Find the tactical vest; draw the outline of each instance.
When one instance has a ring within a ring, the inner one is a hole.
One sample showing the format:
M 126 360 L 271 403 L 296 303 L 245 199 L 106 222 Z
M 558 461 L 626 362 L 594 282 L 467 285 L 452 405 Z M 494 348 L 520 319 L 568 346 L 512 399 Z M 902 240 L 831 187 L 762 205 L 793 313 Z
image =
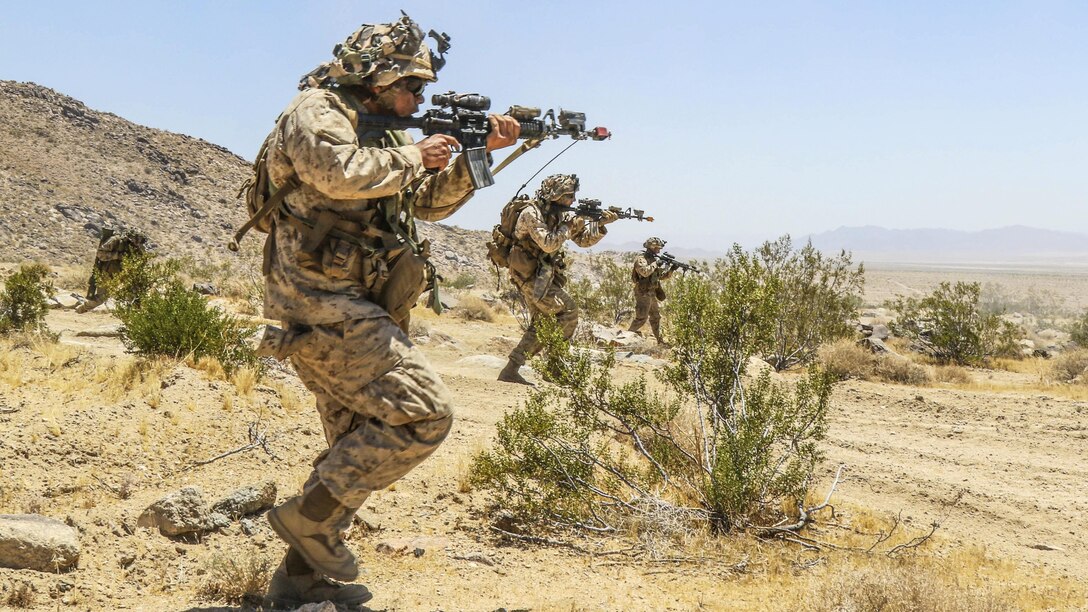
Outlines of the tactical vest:
M 495 265 L 509 269 L 514 277 L 522 283 L 533 277 L 541 264 L 549 264 L 561 271 L 566 267 L 562 249 L 550 254 L 544 251 L 530 238 L 519 239 L 515 236 L 517 222 L 522 212 L 529 206 L 537 206 L 546 222 L 550 224 L 556 220 L 548 211 L 548 207 L 541 207 L 537 201 L 525 194 L 511 201 L 503 208 L 500 219 L 500 223 L 494 226 L 492 234 L 492 241 L 487 244 L 489 258 Z
M 635 286 L 636 293 L 649 293 L 654 291 L 659 284 L 658 273 L 656 272 L 647 277 L 641 276 L 637 271 L 634 265 L 632 265 L 631 274 L 631 279 Z M 655 258 L 652 253 L 647 252 L 642 255 L 650 262 L 654 262 Z
M 291 224 L 302 236 L 302 247 L 298 257 L 300 264 L 336 279 L 358 280 L 366 289 L 369 299 L 381 306 L 398 322 L 404 321 L 421 294 L 432 288 L 432 309 L 441 310 L 437 286 L 438 276 L 430 260 L 429 240 L 419 241 L 415 222 L 412 187 L 383 198 L 369 200 L 372 205 L 361 211 L 321 211 L 313 218 L 305 218 L 292 212 L 285 201 L 285 196 L 299 185 L 294 174 L 278 191 L 264 171 L 257 170 L 254 179 L 264 181 L 274 198 L 274 211 L 265 213 L 268 232 L 278 222 Z M 360 147 L 390 148 L 411 145 L 411 139 L 401 130 L 375 131 L 359 127 L 356 132 Z M 269 207 L 270 201 L 266 201 L 243 230 L 255 227 L 262 232 L 260 213 Z M 361 112 L 360 105 L 349 93 L 335 91 L 346 105 Z M 270 272 L 272 252 L 270 239 L 265 246 L 264 275 Z M 267 138 L 254 167 L 263 164 L 268 144 Z

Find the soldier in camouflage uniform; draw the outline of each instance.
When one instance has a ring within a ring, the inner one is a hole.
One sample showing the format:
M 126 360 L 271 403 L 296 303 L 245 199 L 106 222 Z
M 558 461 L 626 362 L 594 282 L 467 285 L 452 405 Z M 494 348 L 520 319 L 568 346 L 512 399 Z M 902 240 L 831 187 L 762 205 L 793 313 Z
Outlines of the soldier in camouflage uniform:
M 426 285 L 428 245 L 418 240 L 413 218 L 438 221 L 452 215 L 474 195 L 465 158 L 450 159 L 457 140 L 437 134 L 415 143 L 403 131 L 375 131 L 357 127 L 359 113 L 407 117 L 418 110 L 425 84 L 435 81 L 442 59 L 432 56 L 418 25 L 406 16 L 394 24 L 364 25 L 334 50 L 335 59 L 302 78 L 300 92 L 278 119 L 266 142 L 268 175 L 274 189 L 291 188 L 273 221 L 265 249 L 265 318 L 283 321 L 284 330 L 265 334 L 260 351 L 291 360 L 302 381 L 314 394 L 329 448 L 319 455 L 302 493 L 268 512 L 269 524 L 290 546 L 268 589 L 267 603 L 275 606 L 327 601 L 346 606 L 360 605 L 372 596 L 363 585 L 332 583 L 328 578 L 350 583 L 359 575 L 356 561 L 340 534 L 372 491 L 385 489 L 429 456 L 446 437 L 452 425 L 452 397 L 440 378 L 406 334 L 407 313 Z M 514 144 L 520 128 L 511 117 L 492 115 L 488 151 Z
M 552 203 L 570 207 L 580 183 L 575 175 L 558 174 L 545 179 L 533 198 L 523 196 L 510 202 L 503 214 L 504 219 L 516 219 L 509 234 L 511 243 L 508 259 L 511 281 L 521 294 L 530 312 L 531 322 L 520 341 L 510 354 L 508 362 L 498 376 L 499 381 L 531 385 L 519 372 L 521 366 L 541 349 L 536 333 L 536 321 L 542 314 L 555 316 L 567 340 L 573 336 L 578 323 L 578 312 L 574 301 L 564 289 L 567 279 L 563 245 L 568 239 L 583 247 L 589 247 L 600 241 L 607 232 L 605 225 L 616 220 L 618 215 L 611 211 L 604 211 L 599 221 L 593 221 L 570 212 L 554 209 Z
M 670 277 L 676 269 L 666 263 L 658 260 L 656 256 L 665 247 L 665 241 L 656 237 L 651 237 L 644 242 L 645 251 L 636 257 L 632 271 L 632 279 L 636 303 L 635 316 L 628 331 L 638 332 L 648 320 L 658 344 L 667 344 L 661 335 L 659 301 L 665 300 L 665 293 L 660 282 Z
M 102 228 L 100 235 L 100 241 L 96 254 L 86 300 L 75 311 L 81 313 L 88 312 L 105 302 L 108 297 L 102 284 L 120 272 L 124 258 L 128 256 L 145 253 L 147 237 L 137 231 L 126 229 Z

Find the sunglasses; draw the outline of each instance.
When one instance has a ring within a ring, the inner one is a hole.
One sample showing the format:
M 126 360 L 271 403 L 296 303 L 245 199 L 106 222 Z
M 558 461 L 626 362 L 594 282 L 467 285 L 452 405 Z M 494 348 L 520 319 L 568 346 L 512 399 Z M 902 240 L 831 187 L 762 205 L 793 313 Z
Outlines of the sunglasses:
M 422 96 L 424 89 L 428 82 L 420 77 L 412 76 L 399 79 L 398 84 L 401 88 L 417 97 Z

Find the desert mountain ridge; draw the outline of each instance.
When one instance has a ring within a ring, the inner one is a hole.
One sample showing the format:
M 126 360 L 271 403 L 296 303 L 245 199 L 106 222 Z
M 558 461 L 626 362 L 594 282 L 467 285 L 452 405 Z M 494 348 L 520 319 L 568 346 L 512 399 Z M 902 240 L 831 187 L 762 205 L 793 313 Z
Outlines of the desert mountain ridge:
M 246 237 L 241 257 L 224 248 L 235 230 L 248 218 L 236 192 L 250 172 L 250 162 L 223 147 L 197 138 L 135 124 L 108 112 L 91 109 L 79 100 L 31 82 L 0 81 L 0 246 L 0 261 L 16 262 L 36 260 L 48 263 L 90 264 L 102 226 L 125 225 L 146 232 L 155 251 L 169 257 L 187 256 L 212 265 L 244 258 L 256 268 L 263 236 L 253 231 Z M 466 270 L 487 271 L 485 242 L 490 233 L 419 221 L 420 234 L 432 241 L 435 263 L 445 275 Z

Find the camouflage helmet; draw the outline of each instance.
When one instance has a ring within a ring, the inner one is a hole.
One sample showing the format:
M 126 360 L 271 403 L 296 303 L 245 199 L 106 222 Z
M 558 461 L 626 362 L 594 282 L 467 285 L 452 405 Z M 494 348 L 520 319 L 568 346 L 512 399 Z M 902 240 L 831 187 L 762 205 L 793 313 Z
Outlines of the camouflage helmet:
M 576 193 L 579 188 L 579 181 L 576 174 L 556 174 L 545 178 L 541 183 L 536 193 L 539 199 L 546 201 L 556 201 L 566 195 L 572 195 Z
M 649 249 L 656 247 L 660 248 L 664 248 L 666 241 L 658 237 L 649 237 L 643 244 L 644 248 Z
M 424 41 L 424 35 L 419 25 L 402 12 L 402 18 L 395 23 L 375 24 L 364 24 L 333 49 L 334 59 L 319 66 L 301 78 L 299 89 L 327 86 L 333 83 L 346 86 L 366 84 L 373 86 L 387 86 L 404 77 L 413 76 L 432 82 L 437 80 L 436 72 L 445 64 L 444 52 L 449 49 L 449 36 L 431 30 L 430 34 L 438 43 L 439 57 L 434 57 Z

